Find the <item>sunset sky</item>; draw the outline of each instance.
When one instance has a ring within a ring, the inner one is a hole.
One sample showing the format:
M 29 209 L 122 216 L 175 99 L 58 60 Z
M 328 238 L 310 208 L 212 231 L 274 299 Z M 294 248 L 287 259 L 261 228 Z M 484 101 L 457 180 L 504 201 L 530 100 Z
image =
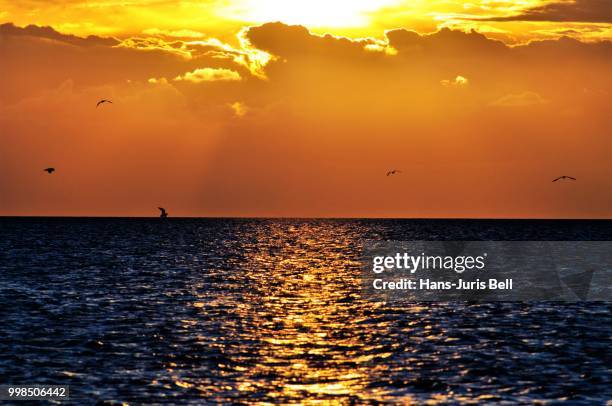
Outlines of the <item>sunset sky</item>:
M 609 0 L 325 0 L 298 1 L 280 0 L 95 0 L 0 0 L 0 215 L 56 215 L 155 216 L 160 204 L 173 216 L 408 217 L 481 217 L 612 218 L 612 6 Z M 579 181 L 550 182 L 559 175 L 575 176 Z M 41 170 L 51 165 L 58 170 L 50 176 Z M 114 101 L 96 108 L 96 101 L 105 98 Z M 384 176 L 391 168 L 403 171 L 396 176 Z

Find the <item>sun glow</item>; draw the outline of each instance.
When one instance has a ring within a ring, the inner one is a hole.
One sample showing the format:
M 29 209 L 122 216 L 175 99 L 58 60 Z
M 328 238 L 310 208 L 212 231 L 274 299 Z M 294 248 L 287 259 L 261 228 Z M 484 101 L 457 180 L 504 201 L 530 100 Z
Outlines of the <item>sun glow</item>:
M 369 25 L 369 15 L 385 7 L 395 5 L 399 0 L 311 0 L 306 2 L 299 0 L 246 0 L 242 5 L 231 11 L 234 18 L 257 23 L 273 21 L 279 21 L 290 24 L 300 24 L 312 27 L 355 27 Z

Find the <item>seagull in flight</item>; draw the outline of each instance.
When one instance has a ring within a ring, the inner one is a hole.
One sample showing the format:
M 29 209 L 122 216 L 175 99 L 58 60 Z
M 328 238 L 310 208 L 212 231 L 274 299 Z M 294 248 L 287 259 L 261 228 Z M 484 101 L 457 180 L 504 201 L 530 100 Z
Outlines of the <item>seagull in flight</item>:
M 552 182 L 555 182 L 560 180 L 564 180 L 566 179 L 575 181 L 576 179 L 576 178 L 569 176 L 564 176 L 566 175 L 562 176 L 561 176 L 553 180 Z
M 393 175 L 400 173 L 402 172 L 399 170 L 393 169 L 395 170 L 388 171 L 386 174 L 387 177 Z
M 158 208 L 160 211 L 160 218 L 167 218 L 168 216 L 168 214 L 166 210 L 162 207 L 158 207 Z
M 99 105 L 106 103 L 114 104 L 113 103 L 113 102 L 107 99 L 103 99 L 99 101 L 98 101 L 96 105 L 96 109 Z
M 42 169 L 49 174 L 53 174 L 51 173 L 55 172 L 55 168 L 51 167 L 47 167 L 49 168 Z

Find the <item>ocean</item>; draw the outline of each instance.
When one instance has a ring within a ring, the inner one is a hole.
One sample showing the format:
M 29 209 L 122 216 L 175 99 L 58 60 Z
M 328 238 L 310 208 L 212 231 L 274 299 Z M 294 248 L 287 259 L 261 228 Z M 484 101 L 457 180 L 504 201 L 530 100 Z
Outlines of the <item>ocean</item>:
M 612 399 L 611 370 L 612 304 L 603 302 L 482 302 L 378 302 L 362 297 L 359 258 L 364 241 L 456 240 L 612 240 L 612 221 L 288 219 L 0 218 L 0 384 L 70 385 L 70 404 L 114 403 L 286 403 L 316 401 L 346 403 L 403 402 L 501 402 L 570 401 L 574 403 L 603 404 Z

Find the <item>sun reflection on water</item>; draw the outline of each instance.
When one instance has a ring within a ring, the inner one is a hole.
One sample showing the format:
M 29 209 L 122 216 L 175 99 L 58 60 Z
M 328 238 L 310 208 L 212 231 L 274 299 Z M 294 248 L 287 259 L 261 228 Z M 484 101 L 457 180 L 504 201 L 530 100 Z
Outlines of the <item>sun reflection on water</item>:
M 207 285 L 194 289 L 196 300 L 189 305 L 208 317 L 216 313 L 219 328 L 218 337 L 203 337 L 209 347 L 222 354 L 224 360 L 215 365 L 223 371 L 223 378 L 232 384 L 217 388 L 194 377 L 193 384 L 204 398 L 222 401 L 237 396 L 242 399 L 258 399 L 264 402 L 343 403 L 347 401 L 384 401 L 401 399 L 402 403 L 411 404 L 414 400 L 408 390 L 388 387 L 388 382 L 374 384 L 371 379 L 373 374 L 379 379 L 388 369 L 387 361 L 405 351 L 394 325 L 396 320 L 378 316 L 378 312 L 387 304 L 367 301 L 360 295 L 359 228 L 333 222 L 314 223 L 306 222 L 273 222 L 261 224 L 248 235 L 238 235 L 239 246 L 230 247 L 240 254 L 232 265 L 236 268 L 222 284 L 227 291 L 221 295 Z M 437 339 L 419 316 L 430 308 L 412 305 L 391 312 L 413 315 L 404 320 L 401 334 L 408 338 L 406 347 Z M 417 357 L 407 357 L 409 364 L 402 367 L 407 371 L 426 364 Z M 174 385 L 189 389 L 189 379 L 179 379 L 180 374 L 174 373 Z M 408 376 L 398 384 L 405 387 L 413 378 Z M 420 329 L 419 337 L 411 337 L 410 331 Z M 209 270 L 209 275 L 218 275 L 217 270 Z M 387 332 L 394 337 L 387 341 Z M 188 319 L 182 323 L 189 327 Z
M 347 333 L 348 304 L 344 302 L 348 286 L 355 276 L 343 271 L 354 264 L 338 251 L 328 249 L 334 244 L 334 229 L 314 229 L 309 223 L 280 230 L 271 230 L 273 235 L 290 235 L 291 243 L 279 243 L 272 255 L 268 249 L 255 253 L 251 259 L 254 263 L 267 264 L 263 270 L 265 279 L 257 278 L 258 289 L 262 294 L 256 322 L 259 326 L 258 337 L 264 345 L 259 350 L 260 360 L 255 367 L 253 374 L 275 374 L 274 387 L 268 394 L 271 398 L 284 399 L 327 399 L 359 393 L 367 384 L 366 362 L 360 362 L 352 356 L 367 344 L 359 338 Z M 320 245 L 324 245 L 328 248 L 320 251 Z

